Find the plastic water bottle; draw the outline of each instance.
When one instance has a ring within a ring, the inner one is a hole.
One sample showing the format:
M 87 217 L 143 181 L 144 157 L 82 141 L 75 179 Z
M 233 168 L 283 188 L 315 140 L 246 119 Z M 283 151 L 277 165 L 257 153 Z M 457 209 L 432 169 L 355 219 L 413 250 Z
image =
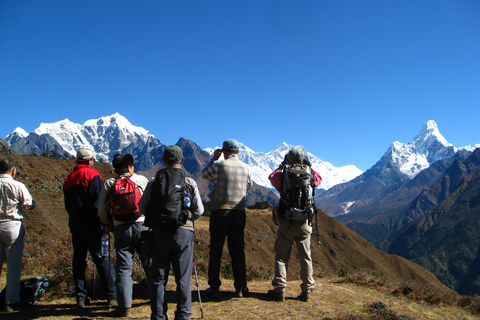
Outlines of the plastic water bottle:
M 103 234 L 101 240 L 101 255 L 105 257 L 108 256 L 109 252 L 109 239 L 107 234 Z
M 184 199 L 183 198 L 183 203 L 184 207 L 189 208 L 191 206 L 191 202 L 190 195 L 189 193 L 186 193 Z

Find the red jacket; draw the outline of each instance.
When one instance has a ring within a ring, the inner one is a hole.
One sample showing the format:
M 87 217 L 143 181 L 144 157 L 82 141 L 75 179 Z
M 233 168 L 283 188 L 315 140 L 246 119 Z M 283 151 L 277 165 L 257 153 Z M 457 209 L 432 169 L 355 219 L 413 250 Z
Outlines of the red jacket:
M 85 164 L 80 164 L 74 167 L 74 171 L 66 178 L 63 186 L 65 207 L 69 215 L 69 227 L 101 224 L 98 214 L 98 206 L 101 189 L 103 188 L 103 180 L 97 170 Z

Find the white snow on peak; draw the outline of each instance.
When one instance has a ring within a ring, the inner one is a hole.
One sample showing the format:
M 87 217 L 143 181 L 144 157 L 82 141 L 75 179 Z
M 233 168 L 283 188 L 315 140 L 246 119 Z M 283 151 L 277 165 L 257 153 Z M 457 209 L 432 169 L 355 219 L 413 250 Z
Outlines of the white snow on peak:
M 99 127 L 108 128 L 113 126 L 117 126 L 117 127 L 122 129 L 122 130 L 141 135 L 149 135 L 149 131 L 145 130 L 144 128 L 132 125 L 126 118 L 122 116 L 118 113 L 112 114 L 114 115 L 98 118 L 100 119 L 94 119 L 88 120 L 84 123 L 83 127 Z
M 251 171 L 252 179 L 259 185 L 272 189 L 273 187 L 267 177 L 283 162 L 285 156 L 293 146 L 284 142 L 272 151 L 266 153 L 260 152 L 256 152 L 245 146 L 243 143 L 239 142 L 240 146 L 239 159 L 249 165 Z M 320 173 L 322 177 L 322 182 L 319 188 L 326 190 L 335 185 L 349 181 L 364 172 L 352 165 L 341 167 L 335 167 L 328 162 L 321 161 L 319 158 L 308 152 L 301 146 L 296 146 L 303 150 L 310 161 L 314 170 Z M 217 148 L 203 149 L 210 154 Z
M 24 138 L 28 136 L 28 133 L 23 129 L 19 127 L 18 127 L 10 134 L 16 134 L 21 137 L 25 137 Z
M 455 153 L 458 150 L 444 138 L 439 132 L 437 124 L 432 120 L 428 120 L 423 126 L 419 132 L 415 137 L 413 142 L 407 144 L 396 141 L 390 147 L 382 159 L 388 158 L 393 165 L 397 167 L 401 172 L 411 178 L 415 177 L 417 174 L 435 162 L 444 159 L 452 157 Z

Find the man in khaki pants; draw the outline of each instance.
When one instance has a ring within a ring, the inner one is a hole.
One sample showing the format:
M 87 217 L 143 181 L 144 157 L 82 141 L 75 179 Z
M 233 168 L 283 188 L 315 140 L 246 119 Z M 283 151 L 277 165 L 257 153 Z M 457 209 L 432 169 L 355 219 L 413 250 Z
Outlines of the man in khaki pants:
M 281 196 L 279 210 L 280 211 L 279 227 L 275 244 L 275 275 L 272 283 L 274 290 L 269 290 L 268 295 L 271 299 L 282 302 L 285 301 L 285 290 L 287 286 L 287 268 L 290 257 L 291 249 L 294 240 L 300 256 L 301 273 L 300 273 L 302 282 L 301 287 L 301 292 L 297 299 L 304 301 L 308 301 L 311 293 L 315 286 L 310 246 L 310 242 L 312 230 L 311 219 L 315 210 L 313 201 L 314 193 L 314 189 L 320 185 L 322 179 L 318 172 L 312 169 L 308 160 L 305 156 L 304 151 L 298 148 L 292 148 L 287 155 L 283 163 L 268 177 L 274 187 L 279 191 Z M 299 176 L 303 177 L 304 188 L 298 188 L 302 181 L 292 181 Z M 289 172 L 293 173 L 294 179 L 289 177 Z M 291 179 L 291 184 L 287 183 Z

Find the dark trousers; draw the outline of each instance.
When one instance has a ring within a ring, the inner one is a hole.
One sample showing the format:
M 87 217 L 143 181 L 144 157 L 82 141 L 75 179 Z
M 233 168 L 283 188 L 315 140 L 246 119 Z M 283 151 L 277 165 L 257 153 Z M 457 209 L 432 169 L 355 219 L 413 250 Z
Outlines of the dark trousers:
M 228 249 L 231 259 L 235 290 L 239 290 L 247 286 L 246 277 L 245 247 L 244 240 L 244 232 L 246 221 L 246 216 L 245 211 L 239 210 L 212 210 L 210 218 L 210 251 L 208 275 L 210 288 L 219 288 L 221 284 L 220 276 L 221 260 L 225 239 L 227 238 Z
M 78 226 L 74 228 L 71 228 L 73 249 L 73 272 L 75 287 L 75 291 L 76 295 L 86 297 L 87 295 L 87 291 L 85 285 L 85 273 L 87 265 L 87 252 L 90 252 L 91 255 L 105 289 L 108 291 L 110 299 L 116 299 L 115 277 L 114 273 L 113 264 L 108 257 L 103 257 L 101 254 L 101 237 L 103 233 L 102 227 L 99 225 L 97 226 Z M 108 287 L 108 277 L 110 274 L 110 287 Z
M 165 293 L 171 264 L 173 271 L 177 287 L 176 291 L 177 297 L 177 308 L 175 312 L 175 319 L 181 320 L 190 318 L 191 312 L 191 305 L 192 299 L 191 284 L 193 261 L 193 231 L 185 229 L 179 228 L 175 230 L 162 230 L 153 228 L 154 242 L 152 253 L 152 272 L 153 282 L 151 298 L 151 319 L 167 319 L 167 303 Z

